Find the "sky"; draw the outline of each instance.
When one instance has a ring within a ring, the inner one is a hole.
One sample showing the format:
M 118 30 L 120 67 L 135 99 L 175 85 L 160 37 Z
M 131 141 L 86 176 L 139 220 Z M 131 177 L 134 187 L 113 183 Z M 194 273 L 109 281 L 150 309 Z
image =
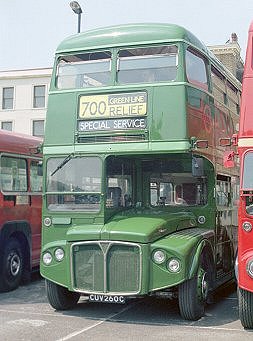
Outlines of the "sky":
M 145 0 L 78 0 L 82 9 L 81 32 L 97 28 L 119 24 L 153 22 L 178 24 L 188 29 L 207 45 L 222 45 L 230 38 L 232 31 L 237 34 L 242 51 L 241 55 L 244 60 L 249 25 L 253 18 L 253 0 Z M 70 0 L 0 0 L 0 71 L 47 67 L 52 67 L 56 48 L 63 39 L 77 32 L 77 16 L 69 6 Z

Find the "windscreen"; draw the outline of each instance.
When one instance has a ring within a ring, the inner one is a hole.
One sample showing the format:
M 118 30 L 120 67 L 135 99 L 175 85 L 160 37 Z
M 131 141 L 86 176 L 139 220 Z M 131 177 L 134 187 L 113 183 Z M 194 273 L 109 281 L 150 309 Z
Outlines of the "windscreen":
M 246 152 L 243 163 L 242 185 L 242 190 L 249 194 L 245 196 L 246 202 L 246 210 L 248 214 L 253 215 L 253 194 L 252 196 L 253 190 L 253 176 L 252 172 L 253 166 L 253 152 Z
M 242 186 L 242 189 L 245 190 L 253 190 L 253 175 L 252 171 L 253 167 L 253 152 L 249 152 L 245 154 L 243 166 Z
M 65 158 L 64 157 L 50 158 L 47 163 L 47 186 L 46 190 L 47 200 L 47 205 L 48 209 L 53 211 L 74 210 L 92 212 L 96 212 L 100 210 L 102 163 L 100 159 L 96 157 L 78 157 L 72 158 L 69 156 Z

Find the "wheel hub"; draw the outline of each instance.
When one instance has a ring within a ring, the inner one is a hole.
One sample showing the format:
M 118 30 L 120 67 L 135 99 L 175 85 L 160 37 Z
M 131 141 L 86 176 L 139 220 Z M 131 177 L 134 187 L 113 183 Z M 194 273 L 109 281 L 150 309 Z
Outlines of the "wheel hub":
M 202 269 L 200 269 L 198 276 L 198 296 L 201 301 L 206 301 L 208 293 L 208 286 L 207 273 Z
M 10 260 L 10 271 L 12 275 L 13 276 L 17 276 L 17 274 L 18 274 L 20 270 L 21 262 L 20 257 L 16 254 L 12 254 Z

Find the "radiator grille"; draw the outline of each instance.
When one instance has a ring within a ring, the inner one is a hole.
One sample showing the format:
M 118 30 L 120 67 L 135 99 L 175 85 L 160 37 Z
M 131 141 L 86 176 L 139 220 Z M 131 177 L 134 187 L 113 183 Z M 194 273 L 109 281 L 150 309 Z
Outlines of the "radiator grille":
M 141 254 L 139 245 L 125 243 L 113 242 L 94 242 L 92 243 L 77 243 L 72 245 L 72 276 L 74 288 L 85 293 L 92 293 L 96 292 L 105 293 L 119 293 L 132 294 L 140 292 Z

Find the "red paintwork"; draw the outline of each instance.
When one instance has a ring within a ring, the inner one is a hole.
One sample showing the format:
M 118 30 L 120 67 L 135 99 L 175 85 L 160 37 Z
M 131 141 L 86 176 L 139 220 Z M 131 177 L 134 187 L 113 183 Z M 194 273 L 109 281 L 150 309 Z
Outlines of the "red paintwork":
M 248 221 L 253 225 L 253 216 L 247 214 L 245 204 L 246 203 L 241 186 L 242 182 L 243 156 L 245 152 L 250 150 L 253 151 L 253 142 L 251 147 L 248 143 L 247 147 L 240 147 L 240 143 L 246 138 L 253 138 L 253 22 L 252 22 L 249 29 L 247 50 L 243 77 L 241 106 L 240 119 L 240 125 L 238 137 L 238 151 L 241 163 L 241 173 L 240 196 L 238 215 L 239 224 L 238 229 L 238 283 L 239 287 L 245 290 L 253 292 L 253 279 L 246 273 L 246 264 L 248 259 L 253 258 L 253 231 L 247 233 L 242 228 L 243 222 Z M 253 175 L 253 169 L 252 171 L 252 177 Z
M 25 155 L 32 155 L 31 148 L 36 147 L 43 141 L 39 138 L 30 136 L 27 135 L 14 133 L 2 130 L 0 130 L 0 151 L 3 152 L 7 152 Z
M 9 201 L 5 201 L 2 193 L 0 190 L 0 234 L 2 228 L 7 222 L 16 221 L 27 221 L 31 228 L 32 234 L 32 262 L 31 267 L 39 265 L 41 241 L 41 215 L 42 199 L 41 195 L 30 195 L 27 192 L 27 204 L 20 204 Z M 5 153 L 17 155 L 30 156 L 27 160 L 28 164 L 28 179 L 29 177 L 30 163 L 34 154 L 35 148 L 43 141 L 39 138 L 0 130 L 0 153 Z M 37 158 L 42 156 L 37 154 L 36 157 Z
M 224 164 L 224 147 L 221 147 L 219 142 L 220 138 L 230 138 L 235 132 L 234 127 L 238 121 L 238 117 L 231 118 L 228 112 L 227 113 L 224 107 L 222 110 L 215 106 L 215 113 L 212 113 L 210 106 L 206 104 L 201 100 L 199 108 L 196 108 L 188 104 L 187 109 L 187 119 L 188 135 L 196 137 L 199 140 L 204 140 L 208 141 L 208 149 L 204 149 L 198 150 L 198 153 L 204 155 L 213 163 L 223 168 Z M 229 147 L 226 153 L 233 153 L 236 151 L 234 147 Z
M 249 137 L 253 137 L 253 68 L 253 51 L 252 53 L 253 45 L 253 22 L 252 22 L 249 29 L 248 39 L 248 43 L 247 47 L 245 64 L 243 77 L 242 92 L 241 110 L 240 117 L 240 121 L 239 138 Z

